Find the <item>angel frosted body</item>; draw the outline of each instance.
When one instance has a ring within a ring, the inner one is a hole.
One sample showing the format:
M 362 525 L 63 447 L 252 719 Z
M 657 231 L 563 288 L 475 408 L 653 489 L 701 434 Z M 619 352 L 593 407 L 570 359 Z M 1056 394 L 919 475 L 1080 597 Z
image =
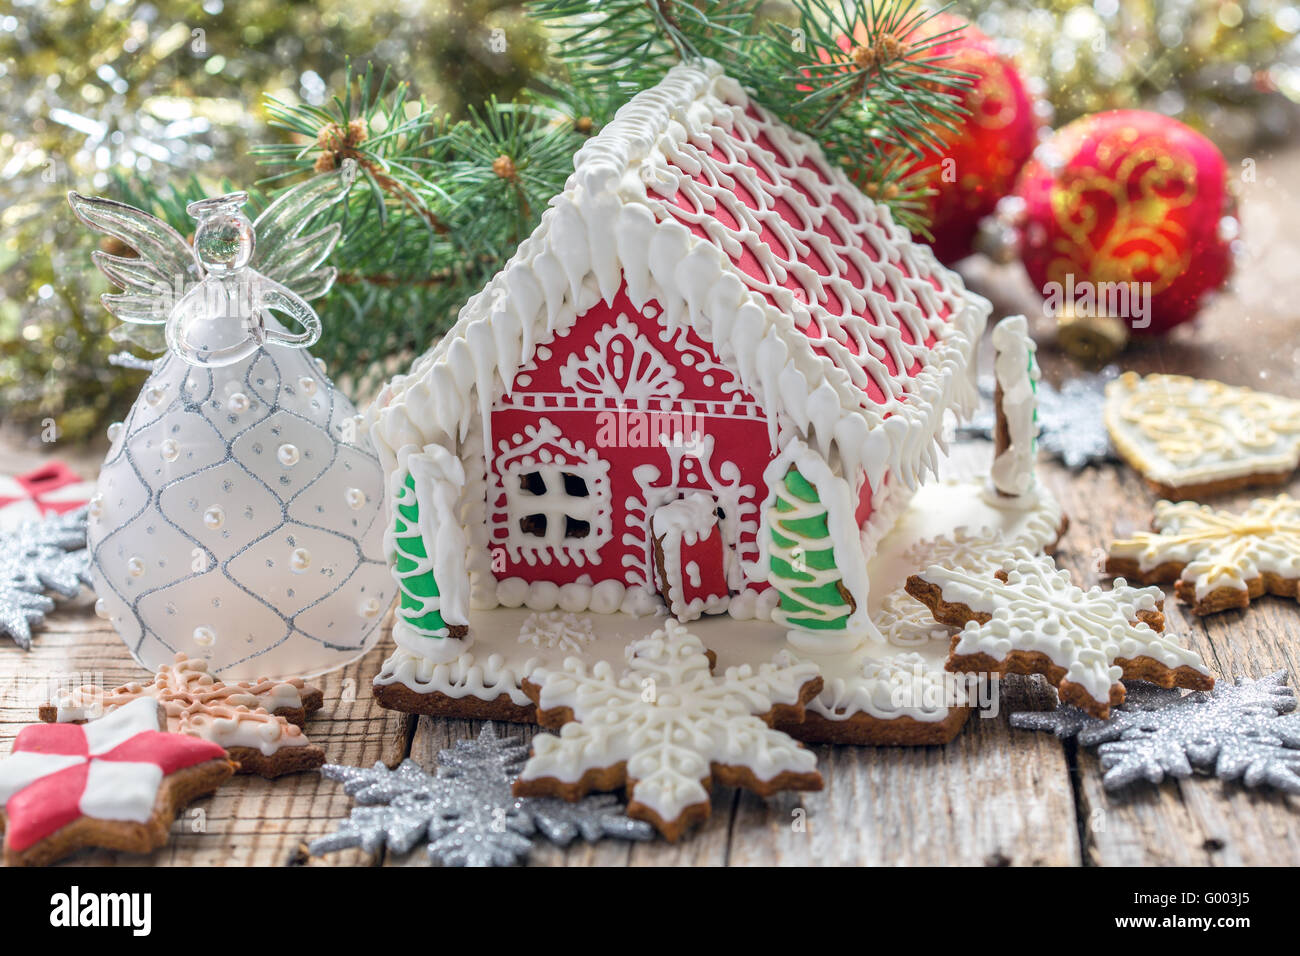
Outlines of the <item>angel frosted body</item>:
M 304 234 L 313 217 L 344 194 L 349 178 L 334 174 L 314 179 L 280 197 L 252 224 L 241 212 L 242 193 L 190 204 L 197 221 L 194 248 L 166 224 L 124 204 L 70 194 L 78 218 L 137 250 L 137 259 L 95 253 L 96 263 L 123 293 L 104 295 L 105 307 L 127 323 L 122 338 L 157 349 L 164 334 L 168 353 L 158 360 L 125 421 L 110 428 L 111 443 L 90 508 L 88 541 L 99 612 L 111 621 L 141 666 L 155 670 L 180 652 L 205 661 L 223 680 L 315 674 L 347 664 L 374 644 L 394 589 L 383 555 L 384 476 L 355 411 L 305 349 L 319 337 L 320 322 L 306 300 L 326 293 L 336 272 L 321 265 L 340 236 L 337 224 Z

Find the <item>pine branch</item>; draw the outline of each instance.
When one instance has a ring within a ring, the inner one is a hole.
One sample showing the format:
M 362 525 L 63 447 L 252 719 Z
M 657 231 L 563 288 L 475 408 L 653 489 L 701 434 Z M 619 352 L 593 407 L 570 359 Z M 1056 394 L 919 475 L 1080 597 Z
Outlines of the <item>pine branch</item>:
M 786 123 L 816 138 L 831 160 L 841 165 L 873 198 L 888 205 L 901 225 L 924 236 L 927 224 L 922 217 L 924 199 L 931 193 L 918 176 L 908 172 L 908 159 L 940 147 L 964 115 L 959 96 L 975 77 L 949 68 L 937 48 L 954 36 L 955 30 L 936 30 L 931 22 L 936 13 L 925 11 L 916 0 L 795 0 L 799 15 L 795 25 L 775 24 L 730 68 L 748 89 L 759 91 L 760 101 Z
M 916 153 L 926 148 L 941 145 L 945 132 L 954 130 L 961 113 L 957 97 L 974 77 L 948 68 L 935 48 L 953 37 L 954 31 L 930 31 L 929 25 L 935 14 L 919 8 L 916 0 L 860 0 L 842 5 L 838 0 L 799 0 L 800 18 L 797 27 L 777 26 L 755 57 L 745 60 L 751 66 L 745 79 L 772 93 L 766 105 L 784 110 L 788 122 L 815 135 L 846 118 L 869 135 L 863 137 L 863 148 L 883 152 L 901 148 Z
M 367 68 L 324 108 L 268 102 L 273 124 L 291 134 L 292 141 L 258 148 L 257 155 L 278 169 L 265 183 L 280 184 L 355 159 L 361 172 L 346 201 L 333 213 L 345 229 L 334 259 L 340 273 L 335 290 L 321 305 L 323 334 L 314 352 L 332 368 L 349 369 L 363 388 L 391 370 L 387 364 L 419 352 L 450 325 L 459 309 L 513 253 L 572 170 L 572 155 L 585 139 L 580 118 L 560 111 L 557 100 L 543 103 L 504 103 L 491 99 L 459 122 L 450 122 L 410 96 L 407 86 Z
M 677 61 L 708 56 L 719 60 L 782 119 L 809 133 L 906 227 L 919 230 L 927 189 L 903 160 L 936 140 L 957 115 L 953 94 L 966 80 L 944 66 L 934 49 L 943 36 L 921 38 L 929 18 L 912 0 L 864 0 L 841 7 L 837 0 L 797 0 L 797 27 L 765 24 L 757 17 L 757 0 L 536 0 L 529 12 L 552 29 L 558 65 L 555 78 L 512 103 L 490 100 L 453 123 L 411 97 L 407 86 L 367 67 L 324 107 L 267 101 L 273 125 L 290 134 L 291 141 L 259 147 L 257 155 L 277 170 L 263 185 L 276 187 L 353 158 L 362 172 L 347 200 L 332 213 L 345 229 L 334 259 L 341 273 L 334 292 L 321 304 L 324 332 L 315 352 L 333 369 L 348 369 L 362 389 L 431 343 L 513 253 L 572 170 L 573 154 L 634 93 L 656 82 Z
M 677 62 L 711 58 L 725 62 L 740 53 L 745 38 L 754 32 L 761 0 L 580 0 L 536 0 L 527 5 L 529 15 L 551 28 L 555 37 L 554 48 L 556 56 L 578 72 L 599 72 L 608 77 L 612 68 L 660 75 Z

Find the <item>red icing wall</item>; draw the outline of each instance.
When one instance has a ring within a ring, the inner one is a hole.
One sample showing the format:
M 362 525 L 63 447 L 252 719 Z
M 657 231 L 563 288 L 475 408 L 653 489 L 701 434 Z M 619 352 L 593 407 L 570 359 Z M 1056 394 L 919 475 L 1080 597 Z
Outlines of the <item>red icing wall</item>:
M 718 361 L 710 346 L 690 328 L 667 332 L 658 302 L 637 311 L 622 288 L 611 306 L 599 301 L 564 335 L 546 344 L 516 378 L 511 394 L 499 397 L 491 413 L 492 443 L 488 517 L 495 577 L 566 583 L 587 575 L 595 582 L 613 578 L 630 585 L 654 581 L 647 561 L 646 504 L 696 490 L 715 494 L 731 527 L 729 545 L 750 562 L 756 558 L 755 538 L 766 493 L 762 474 L 775 453 L 767 417 L 754 399 Z M 514 443 L 545 418 L 571 443 L 581 442 L 609 463 L 609 503 L 612 534 L 593 562 L 563 561 L 554 548 L 548 551 L 551 560 L 532 563 L 505 548 L 519 516 L 509 514 L 499 459 L 510 451 L 500 449 L 500 442 Z M 680 430 L 691 447 L 672 453 L 655 438 Z M 616 327 L 624 316 L 624 330 L 608 336 L 603 349 L 596 336 L 608 327 Z M 578 370 L 580 386 L 564 380 L 564 367 Z M 698 430 L 704 437 L 698 443 L 690 440 Z

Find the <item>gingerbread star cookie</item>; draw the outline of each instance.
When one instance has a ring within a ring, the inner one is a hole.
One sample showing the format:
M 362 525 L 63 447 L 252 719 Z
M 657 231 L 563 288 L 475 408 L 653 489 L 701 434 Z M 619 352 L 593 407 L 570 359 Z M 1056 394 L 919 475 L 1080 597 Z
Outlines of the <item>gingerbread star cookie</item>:
M 561 729 L 560 735 L 540 734 L 534 738 L 532 754 L 514 785 L 515 796 L 559 796 L 575 802 L 590 791 L 628 789 L 628 816 L 652 823 L 670 842 L 679 839 L 688 827 L 709 817 L 711 783 L 745 787 L 765 797 L 781 790 L 821 790 L 822 782 L 813 753 L 771 725 L 778 719 L 801 721 L 805 704 L 819 694 L 822 683 L 815 664 L 786 662 L 733 668 L 714 676 L 712 658 L 699 639 L 670 619 L 664 628 L 627 646 L 627 669 L 621 676 L 604 660 L 591 667 L 575 656 L 567 659 L 562 670 L 535 669 L 523 687 L 536 703 L 541 725 Z
M 1300 600 L 1300 501 L 1284 494 L 1271 498 L 1257 499 L 1241 514 L 1218 510 L 1191 502 L 1160 501 L 1156 506 L 1152 532 L 1141 532 L 1111 544 L 1105 569 L 1110 573 L 1135 578 L 1146 584 L 1175 582 L 1175 594 L 1201 616 L 1233 608 L 1246 608 L 1251 600 L 1266 593 Z
M 323 706 L 323 692 L 297 678 L 281 681 L 262 679 L 253 682 L 225 683 L 208 674 L 206 662 L 178 654 L 173 665 L 164 665 L 152 679 L 144 684 L 131 682 L 106 693 L 94 686 L 58 690 L 53 701 L 39 708 L 39 718 L 45 722 L 78 723 L 115 710 L 133 701 L 148 698 L 164 705 L 169 732 L 189 734 L 223 746 L 239 765 L 239 772 L 273 778 L 288 773 L 320 768 L 326 760 L 323 750 L 311 744 L 301 727 L 308 715 Z
M 907 591 L 930 608 L 937 621 L 963 630 L 953 637 L 947 669 L 953 672 L 1044 674 L 1057 688 L 1061 700 L 1104 720 L 1124 699 L 1123 679 L 1144 679 L 1161 686 L 1209 690 L 1214 683 L 1199 655 L 1163 634 L 1162 593 L 1157 587 L 1135 589 L 1119 578 L 1108 593 L 1096 587 L 1086 592 L 1072 583 L 1069 572 L 1058 568 L 1051 558 L 1019 549 L 1006 559 L 997 575 L 933 566 L 907 580 Z
M 187 735 L 161 731 L 165 723 L 158 701 L 143 697 L 85 725 L 40 724 L 24 728 L 16 738 L 11 755 L 0 762 L 0 826 L 4 831 L 3 858 L 7 866 L 46 865 L 84 846 L 146 854 L 166 842 L 168 830 L 178 811 L 192 800 L 210 793 L 233 774 L 234 766 L 219 745 Z
M 1300 401 L 1247 388 L 1233 387 L 1216 381 L 1161 374 L 1141 376 L 1129 371 L 1107 386 L 1104 414 L 1107 427 L 1119 454 L 1145 477 L 1149 485 L 1163 497 L 1177 500 L 1194 499 L 1236 489 L 1284 482 L 1300 463 Z

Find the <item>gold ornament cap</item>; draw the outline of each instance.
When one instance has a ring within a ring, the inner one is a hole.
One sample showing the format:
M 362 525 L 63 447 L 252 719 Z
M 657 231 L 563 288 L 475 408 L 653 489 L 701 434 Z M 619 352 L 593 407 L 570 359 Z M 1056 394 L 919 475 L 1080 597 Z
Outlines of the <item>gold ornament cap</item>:
M 1130 337 L 1129 328 L 1124 322 L 1112 316 L 1101 314 L 1080 314 L 1070 305 L 1065 305 L 1057 315 L 1057 341 L 1062 350 L 1085 365 L 1100 367 L 1116 357 L 1126 346 Z

